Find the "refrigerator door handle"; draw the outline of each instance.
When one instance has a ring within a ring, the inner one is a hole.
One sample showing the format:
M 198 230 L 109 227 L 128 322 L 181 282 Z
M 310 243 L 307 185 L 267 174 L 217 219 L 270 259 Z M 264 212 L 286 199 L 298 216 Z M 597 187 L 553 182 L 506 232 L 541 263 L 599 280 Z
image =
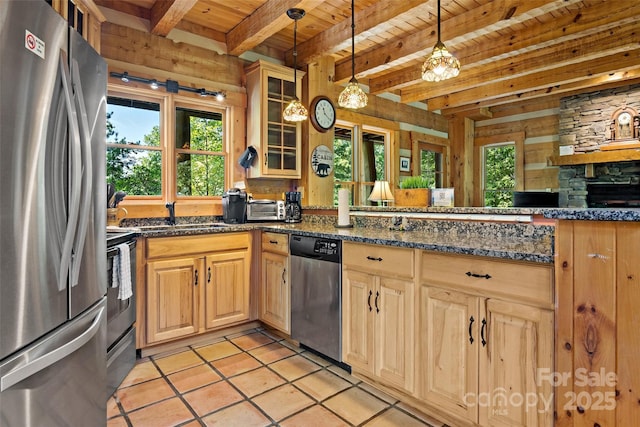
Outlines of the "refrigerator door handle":
M 68 116 L 70 140 L 70 167 L 71 171 L 70 176 L 70 196 L 67 225 L 63 244 L 58 284 L 59 291 L 63 291 L 66 287 L 68 274 L 72 259 L 73 253 L 73 246 L 75 238 L 79 214 L 80 195 L 81 189 L 79 184 L 82 178 L 81 157 L 81 146 L 79 128 L 75 107 L 72 101 L 72 97 L 70 73 L 67 63 L 67 57 L 65 53 L 61 51 L 59 62 L 65 100 Z
M 73 251 L 74 253 L 71 266 L 71 275 L 70 286 L 73 287 L 77 285 L 80 272 L 80 269 L 89 220 L 91 213 L 93 166 L 91 152 L 91 135 L 79 71 L 79 65 L 77 60 L 73 60 L 71 70 L 71 78 L 73 85 L 79 121 L 79 129 L 81 153 L 82 181 L 80 181 L 81 189 L 81 202 L 79 218 Z
M 91 325 L 80 335 L 74 339 L 59 347 L 8 373 L 0 378 L 0 392 L 4 391 L 16 384 L 45 369 L 68 356 L 89 342 L 96 334 L 99 330 L 105 313 L 105 307 L 101 307 L 95 317 Z

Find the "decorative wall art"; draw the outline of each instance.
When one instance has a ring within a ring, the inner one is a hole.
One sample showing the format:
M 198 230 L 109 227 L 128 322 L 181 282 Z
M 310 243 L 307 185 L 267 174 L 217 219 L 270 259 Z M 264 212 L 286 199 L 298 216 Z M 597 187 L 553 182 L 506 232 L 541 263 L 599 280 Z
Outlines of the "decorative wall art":
M 406 157 L 400 157 L 399 160 L 400 158 L 399 170 L 402 172 L 409 172 L 410 170 L 410 158 Z
M 312 169 L 317 176 L 322 177 L 326 177 L 330 175 L 333 169 L 334 159 L 333 153 L 331 149 L 324 145 L 318 145 L 313 151 L 311 157 L 311 165 Z

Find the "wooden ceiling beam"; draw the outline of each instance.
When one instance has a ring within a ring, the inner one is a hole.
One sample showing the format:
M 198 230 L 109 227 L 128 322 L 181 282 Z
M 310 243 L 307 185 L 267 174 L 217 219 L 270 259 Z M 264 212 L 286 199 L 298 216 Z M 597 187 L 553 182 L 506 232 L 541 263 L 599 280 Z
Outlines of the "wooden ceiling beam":
M 395 25 L 395 22 L 402 23 L 405 16 L 413 16 L 427 13 L 427 0 L 381 0 L 364 9 L 355 13 L 355 44 Z M 297 61 L 301 64 L 308 64 L 317 60 L 321 57 L 345 49 L 350 49 L 351 43 L 351 21 L 350 16 L 332 27 L 320 33 L 314 37 L 297 45 Z M 286 57 L 291 57 L 292 51 L 287 52 Z
M 301 8 L 308 12 L 321 4 L 323 0 L 271 0 L 264 3 L 250 15 L 244 19 L 230 31 L 227 34 L 226 39 L 228 54 L 238 56 L 247 51 L 255 47 L 267 39 L 291 24 L 292 20 L 287 16 L 286 11 L 291 8 Z
M 403 102 L 412 102 L 442 96 L 464 90 L 470 87 L 476 87 L 500 81 L 528 75 L 537 72 L 547 71 L 556 68 L 588 61 L 637 48 L 640 22 L 600 32 L 583 38 L 525 53 L 515 57 L 500 59 L 491 63 L 466 69 L 464 75 L 447 81 L 446 84 L 426 82 L 421 79 L 415 84 L 402 90 L 401 95 Z M 370 88 L 375 86 L 378 91 L 374 78 L 370 82 Z M 611 64 L 612 71 L 617 69 L 617 64 Z
M 167 36 L 172 29 L 178 24 L 197 2 L 199 0 L 157 0 L 151 9 L 150 16 L 150 33 L 156 35 L 163 36 Z
M 498 0 L 480 6 L 467 12 L 441 22 L 443 41 L 452 51 L 456 43 L 468 41 L 469 38 L 483 36 L 545 14 L 557 9 L 567 7 L 581 0 L 556 0 L 551 2 L 543 0 Z M 433 28 L 427 28 L 409 35 L 399 40 L 395 40 L 381 47 L 357 56 L 355 62 L 356 76 L 360 78 L 383 72 L 390 67 L 397 66 L 416 59 L 424 58 L 431 51 L 437 40 L 437 35 Z M 347 81 L 351 76 L 351 63 L 349 59 L 336 64 L 335 77 L 337 82 Z
M 636 18 L 640 11 L 640 4 L 630 5 L 601 3 L 588 8 L 580 8 L 573 14 L 565 15 L 547 23 L 513 31 L 479 47 L 477 46 L 459 49 L 456 53 L 462 64 L 462 71 L 467 79 L 474 68 L 486 64 L 496 66 L 495 58 L 509 56 L 514 63 L 521 55 L 542 47 L 548 52 L 553 52 L 554 45 L 581 47 L 584 36 L 588 38 L 587 43 L 595 37 L 608 38 L 603 31 L 609 31 L 626 36 L 620 27 L 624 27 L 630 34 L 639 32 L 640 24 Z M 421 64 L 413 62 L 410 66 L 370 79 L 370 93 L 379 93 L 397 90 L 420 84 L 424 91 L 433 89 L 433 85 L 427 87 L 421 77 Z M 417 95 L 414 99 L 424 99 L 430 95 L 424 96 Z M 549 58 L 552 63 L 559 59 Z M 576 53 L 574 57 L 581 55 Z
M 550 70 L 535 73 L 520 77 L 500 81 L 439 97 L 428 99 L 427 104 L 430 111 L 439 110 L 460 106 L 472 104 L 476 106 L 478 101 L 487 100 L 492 100 L 512 95 L 518 97 L 522 93 L 540 90 L 551 92 L 557 92 L 559 87 L 582 81 L 588 80 L 592 78 L 601 77 L 605 80 L 615 74 L 612 70 L 612 64 L 615 64 L 616 73 L 622 73 L 623 78 L 630 78 L 623 73 L 635 71 L 640 63 L 640 45 L 637 45 L 635 50 L 616 54 L 577 64 L 568 65 Z

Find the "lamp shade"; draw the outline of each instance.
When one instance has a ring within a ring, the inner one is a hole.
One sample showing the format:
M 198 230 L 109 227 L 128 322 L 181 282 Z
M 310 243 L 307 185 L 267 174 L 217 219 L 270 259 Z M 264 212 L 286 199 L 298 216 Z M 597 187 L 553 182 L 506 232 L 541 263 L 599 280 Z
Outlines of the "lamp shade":
M 385 202 L 394 201 L 394 197 L 387 181 L 380 181 L 376 180 L 372 191 L 368 198 L 369 201 L 381 202 Z

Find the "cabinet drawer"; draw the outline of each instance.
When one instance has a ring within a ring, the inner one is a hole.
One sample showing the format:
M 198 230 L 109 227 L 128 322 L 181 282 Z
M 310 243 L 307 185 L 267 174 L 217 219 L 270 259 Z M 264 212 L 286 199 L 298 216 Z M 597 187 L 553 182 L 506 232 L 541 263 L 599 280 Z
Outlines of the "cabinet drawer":
M 289 242 L 289 238 L 288 234 L 268 232 L 262 232 L 262 250 L 272 252 L 288 255 L 289 251 L 288 242 Z
M 182 256 L 220 251 L 246 248 L 249 247 L 250 240 L 249 233 L 219 233 L 214 234 L 191 236 L 165 237 L 151 238 L 147 239 L 147 258 L 157 258 L 175 256 Z
M 549 308 L 553 306 L 553 271 L 552 266 L 513 261 L 499 261 L 481 257 L 423 252 L 421 261 L 420 282 L 427 285 L 432 284 L 457 288 L 470 291 L 481 296 L 507 297 L 516 300 L 529 302 Z
M 343 242 L 343 266 L 346 268 L 351 268 L 363 270 L 369 272 L 381 273 L 386 276 L 394 276 L 412 278 L 414 275 L 414 253 L 413 249 L 355 243 L 349 242 Z

